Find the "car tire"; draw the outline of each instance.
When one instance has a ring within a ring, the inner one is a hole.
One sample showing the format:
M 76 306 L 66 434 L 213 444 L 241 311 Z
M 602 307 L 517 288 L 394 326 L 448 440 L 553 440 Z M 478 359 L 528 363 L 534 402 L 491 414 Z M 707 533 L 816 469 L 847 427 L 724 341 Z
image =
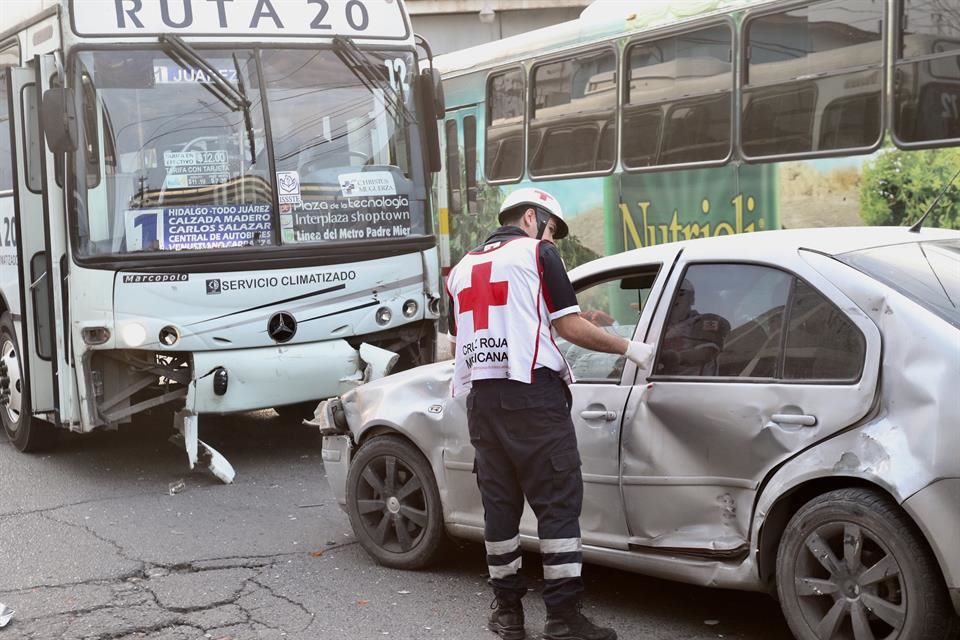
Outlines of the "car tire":
M 0 421 L 7 436 L 16 448 L 22 452 L 37 452 L 50 449 L 56 444 L 58 431 L 52 424 L 33 417 L 28 392 L 24 393 L 27 382 L 24 378 L 20 351 L 16 335 L 16 329 L 9 312 L 3 312 L 0 316 L 0 359 L 5 367 L 5 372 L 0 383 L 4 395 L 10 394 L 0 407 Z
M 407 441 L 398 437 L 385 436 L 376 438 L 362 446 L 352 460 L 347 480 L 347 511 L 355 534 L 362 547 L 380 564 L 397 569 L 421 569 L 436 561 L 442 553 L 446 542 L 440 496 L 433 470 L 421 452 Z
M 798 640 L 945 640 L 958 635 L 957 618 L 949 601 L 941 572 L 925 541 L 915 525 L 896 503 L 879 491 L 861 488 L 848 488 L 829 492 L 812 499 L 799 509 L 789 522 L 779 545 L 776 568 L 777 591 L 786 620 Z
M 279 417 L 285 421 L 295 421 L 296 425 L 300 425 L 303 420 L 313 418 L 315 410 L 320 401 L 309 401 L 293 404 L 274 407 L 274 411 L 278 414 Z

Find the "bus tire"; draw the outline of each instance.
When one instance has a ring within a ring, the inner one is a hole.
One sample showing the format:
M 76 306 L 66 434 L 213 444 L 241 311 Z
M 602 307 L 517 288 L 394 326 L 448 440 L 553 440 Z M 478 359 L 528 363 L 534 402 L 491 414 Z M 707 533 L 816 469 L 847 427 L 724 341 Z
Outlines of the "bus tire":
M 15 326 L 9 312 L 3 312 L 0 316 L 0 372 L 0 395 L 5 399 L 0 407 L 0 421 L 7 436 L 20 452 L 35 452 L 50 449 L 56 444 L 58 430 L 51 424 L 33 416 L 29 401 L 29 393 L 23 394 L 27 382 L 23 378 L 23 370 Z

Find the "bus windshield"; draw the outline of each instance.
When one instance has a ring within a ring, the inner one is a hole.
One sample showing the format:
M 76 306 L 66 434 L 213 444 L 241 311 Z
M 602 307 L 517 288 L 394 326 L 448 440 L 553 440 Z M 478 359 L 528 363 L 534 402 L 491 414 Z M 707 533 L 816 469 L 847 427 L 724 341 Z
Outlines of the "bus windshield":
M 428 236 L 424 201 L 415 201 L 409 142 L 413 107 L 408 72 L 415 68 L 412 52 L 365 53 L 366 67 L 361 74 L 328 49 L 196 49 L 197 53 L 234 91 L 201 67 L 157 49 L 83 51 L 76 56 L 76 85 L 82 101 L 79 151 L 75 155 L 79 191 L 75 211 L 79 256 L 138 254 L 145 252 L 199 251 L 248 246 L 272 246 Z

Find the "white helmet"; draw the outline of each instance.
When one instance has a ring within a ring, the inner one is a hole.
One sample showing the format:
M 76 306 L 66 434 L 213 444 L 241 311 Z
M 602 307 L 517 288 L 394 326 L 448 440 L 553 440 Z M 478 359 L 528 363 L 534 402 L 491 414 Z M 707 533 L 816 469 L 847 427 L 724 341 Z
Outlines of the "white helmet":
M 557 230 L 553 237 L 558 240 L 567 236 L 569 231 L 568 227 L 563 217 L 562 209 L 557 199 L 547 192 L 537 188 L 520 188 L 510 193 L 501 206 L 497 220 L 503 225 L 503 213 L 522 205 L 527 205 L 542 209 L 551 215 L 557 223 Z

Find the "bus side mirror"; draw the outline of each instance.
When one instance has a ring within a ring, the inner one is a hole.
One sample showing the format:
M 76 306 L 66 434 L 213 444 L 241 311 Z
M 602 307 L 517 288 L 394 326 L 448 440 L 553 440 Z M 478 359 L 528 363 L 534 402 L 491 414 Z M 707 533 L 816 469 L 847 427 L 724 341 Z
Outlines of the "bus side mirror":
M 438 119 L 443 119 L 445 116 L 445 97 L 440 72 L 435 69 L 431 68 L 425 71 L 429 76 L 431 86 L 433 95 L 433 99 L 432 103 L 435 116 Z
M 74 152 L 77 148 L 78 132 L 76 106 L 72 89 L 64 88 L 52 88 L 44 91 L 41 108 L 41 122 L 48 146 L 51 152 L 55 153 Z
M 428 164 L 431 172 L 439 172 L 442 168 L 438 128 L 435 119 L 441 119 L 445 114 L 445 106 L 442 86 L 439 73 L 433 69 L 425 69 L 419 76 L 418 88 L 421 111 L 424 115 L 422 126 L 428 158 Z

